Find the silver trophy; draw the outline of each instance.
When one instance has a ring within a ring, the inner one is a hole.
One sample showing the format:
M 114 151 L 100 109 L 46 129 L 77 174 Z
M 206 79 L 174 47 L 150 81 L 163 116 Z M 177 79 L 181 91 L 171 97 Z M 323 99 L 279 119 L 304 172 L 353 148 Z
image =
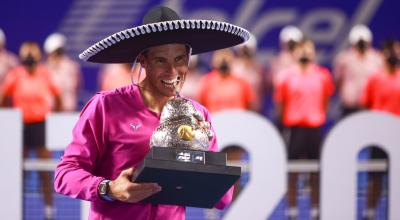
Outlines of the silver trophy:
M 213 132 L 211 131 L 209 122 L 205 121 L 204 117 L 194 106 L 190 100 L 181 97 L 177 97 L 168 101 L 161 112 L 160 124 L 153 133 L 149 146 L 182 148 L 183 149 L 207 151 L 211 140 L 213 136 Z
M 226 166 L 226 156 L 224 153 L 208 151 L 213 134 L 209 123 L 205 121 L 204 117 L 194 106 L 190 100 L 178 96 L 168 101 L 161 112 L 160 120 L 160 124 L 153 133 L 150 140 L 150 150 L 142 162 L 136 168 L 132 180 L 135 182 L 156 182 L 162 187 L 162 191 L 142 201 L 146 203 L 189 206 L 205 208 L 212 208 L 226 192 L 237 180 L 240 176 L 241 171 L 240 167 Z M 211 179 L 213 182 L 212 187 L 207 187 Z

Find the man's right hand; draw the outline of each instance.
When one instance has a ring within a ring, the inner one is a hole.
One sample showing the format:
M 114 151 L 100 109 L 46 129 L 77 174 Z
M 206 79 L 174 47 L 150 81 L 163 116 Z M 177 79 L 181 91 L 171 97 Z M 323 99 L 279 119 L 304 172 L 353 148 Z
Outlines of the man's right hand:
M 118 200 L 124 202 L 135 203 L 140 201 L 160 191 L 161 191 L 161 187 L 156 183 L 139 183 L 131 182 L 130 180 L 134 170 L 134 168 L 128 168 L 130 169 L 123 170 L 118 177 L 114 180 L 109 182 L 110 191 L 109 194 L 113 199 Z

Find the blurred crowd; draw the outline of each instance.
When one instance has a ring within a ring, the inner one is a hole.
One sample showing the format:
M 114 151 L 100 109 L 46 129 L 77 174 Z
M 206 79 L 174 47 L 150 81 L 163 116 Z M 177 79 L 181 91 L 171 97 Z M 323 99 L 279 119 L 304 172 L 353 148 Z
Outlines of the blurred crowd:
M 395 39 L 384 41 L 379 49 L 373 47 L 373 35 L 368 27 L 363 25 L 355 25 L 348 35 L 349 46 L 339 53 L 331 63 L 331 70 L 317 63 L 317 50 L 312 40 L 312 36 L 307 36 L 296 26 L 287 26 L 282 29 L 279 36 L 280 50 L 268 64 L 256 62 L 257 40 L 253 37 L 247 42 L 234 48 L 216 51 L 208 60 L 198 56 L 192 56 L 190 62 L 190 73 L 185 80 L 181 95 L 199 101 L 213 113 L 229 109 L 246 110 L 258 112 L 273 121 L 282 134 L 287 146 L 288 160 L 305 159 L 319 159 L 320 147 L 324 133 L 324 127 L 328 122 L 327 114 L 331 106 L 332 97 L 338 97 L 340 105 L 340 118 L 335 118 L 335 122 L 355 112 L 365 109 L 388 112 L 400 116 L 400 43 Z M 80 64 L 66 54 L 66 37 L 59 33 L 50 34 L 43 45 L 43 52 L 38 42 L 25 42 L 21 45 L 18 56 L 7 50 L 5 33 L 0 29 L 0 102 L 2 107 L 14 107 L 22 110 L 24 126 L 24 149 L 33 149 L 40 158 L 48 158 L 50 153 L 46 151 L 44 137 L 46 115 L 52 111 L 79 111 L 78 100 L 83 84 Z M 98 77 L 98 89 L 105 91 L 132 84 L 136 84 L 145 78 L 146 74 L 139 65 L 125 64 L 110 64 L 101 66 Z M 288 196 L 289 216 L 296 216 L 296 197 L 295 186 L 298 176 L 290 173 Z M 313 216 L 318 216 L 318 174 L 311 174 L 310 179 Z M 238 160 L 243 157 L 243 150 L 238 146 L 227 150 L 229 159 Z M 52 201 L 50 192 L 45 192 L 46 216 L 51 216 Z M 376 203 L 376 196 L 371 195 L 368 201 L 369 216 L 373 216 L 373 208 Z M 375 187 L 374 194 L 379 194 L 379 175 L 370 184 Z M 49 182 L 49 176 L 43 173 L 42 177 L 44 184 Z M 373 152 L 372 157 L 381 158 L 381 152 Z
M 249 41 L 232 49 L 217 51 L 210 56 L 192 56 L 190 62 L 190 74 L 185 80 L 185 85 L 181 92 L 181 95 L 197 100 L 207 107 L 212 112 L 228 109 L 238 109 L 255 111 L 269 118 L 283 131 L 285 127 L 300 125 L 311 127 L 322 126 L 326 121 L 326 113 L 329 107 L 329 101 L 334 94 L 338 94 L 340 102 L 340 112 L 342 117 L 365 108 L 388 111 L 399 115 L 395 100 L 390 104 L 385 100 L 375 100 L 379 94 L 374 93 L 375 88 L 374 77 L 388 75 L 396 76 L 399 56 L 399 42 L 394 39 L 382 42 L 380 50 L 372 47 L 373 35 L 365 25 L 357 25 L 350 31 L 348 39 L 350 46 L 338 53 L 328 69 L 317 63 L 317 50 L 312 40 L 303 34 L 301 30 L 293 25 L 282 28 L 279 37 L 280 51 L 267 63 L 257 62 L 257 39 L 251 37 Z M 79 62 L 66 55 L 66 37 L 59 33 L 49 35 L 42 47 L 36 42 L 24 42 L 21 46 L 18 56 L 6 49 L 6 34 L 0 28 L 0 93 L 2 105 L 19 107 L 24 112 L 35 109 L 26 106 L 34 106 L 38 99 L 30 98 L 24 94 L 34 95 L 39 92 L 47 100 L 43 111 L 80 111 L 81 106 L 78 106 L 79 92 L 84 85 Z M 146 73 L 138 65 L 126 64 L 108 64 L 100 67 L 97 84 L 100 92 L 139 82 L 145 78 Z M 26 85 L 25 81 L 39 76 L 54 86 L 53 91 L 40 91 L 44 88 L 29 90 L 31 86 L 41 80 Z M 313 100 L 307 100 L 308 95 L 299 93 L 302 86 L 309 88 L 312 80 L 320 80 L 321 93 L 307 89 L 309 93 L 314 93 Z M 313 115 L 313 118 L 302 118 L 302 115 Z M 316 79 L 309 77 L 318 71 Z M 394 88 L 384 85 L 385 89 Z M 272 99 L 273 105 L 268 104 Z

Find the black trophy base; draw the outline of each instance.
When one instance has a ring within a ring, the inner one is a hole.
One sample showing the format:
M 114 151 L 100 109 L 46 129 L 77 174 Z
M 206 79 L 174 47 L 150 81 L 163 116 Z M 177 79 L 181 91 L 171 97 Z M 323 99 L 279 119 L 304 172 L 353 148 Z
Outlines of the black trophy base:
M 139 167 L 135 171 L 133 178 L 135 182 L 154 182 L 159 184 L 163 188 L 160 192 L 142 201 L 154 204 L 161 204 L 187 206 L 206 208 L 213 208 L 221 198 L 239 178 L 241 174 L 241 168 L 233 166 L 226 166 L 226 154 L 218 152 L 207 152 L 172 148 L 156 147 L 152 147 L 150 151 Z

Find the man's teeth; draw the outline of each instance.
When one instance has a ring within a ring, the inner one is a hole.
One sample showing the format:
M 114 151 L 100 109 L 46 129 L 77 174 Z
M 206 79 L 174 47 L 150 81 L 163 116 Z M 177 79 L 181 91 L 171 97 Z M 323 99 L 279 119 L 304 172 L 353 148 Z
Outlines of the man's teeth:
M 170 84 L 176 83 L 177 80 L 176 79 L 174 80 L 162 80 L 163 83 Z
M 174 87 L 176 85 L 180 82 L 180 77 L 175 78 L 177 79 L 165 80 L 161 80 L 161 81 L 165 86 L 170 87 Z

